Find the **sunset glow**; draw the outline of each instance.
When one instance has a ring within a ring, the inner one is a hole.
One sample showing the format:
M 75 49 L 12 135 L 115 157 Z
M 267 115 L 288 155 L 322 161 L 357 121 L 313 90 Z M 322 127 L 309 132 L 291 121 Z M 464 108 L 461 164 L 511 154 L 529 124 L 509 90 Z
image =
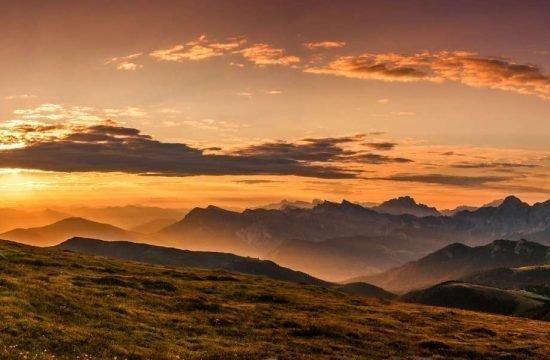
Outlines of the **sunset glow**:
M 497 9 L 488 3 L 474 9 L 488 20 L 471 20 L 471 12 L 447 10 L 443 4 L 429 0 L 422 6 L 399 5 L 391 15 L 377 2 L 350 2 L 339 7 L 325 1 L 270 7 L 251 1 L 240 1 L 248 12 L 223 4 L 165 1 L 161 7 L 145 0 L 132 7 L 117 1 L 107 10 L 93 2 L 83 1 L 64 12 L 65 0 L 47 4 L 37 2 L 31 9 L 5 4 L 2 12 L 3 80 L 0 86 L 0 145 L 1 187 L 11 191 L 0 196 L 1 206 L 46 206 L 57 194 L 66 204 L 85 202 L 153 205 L 184 207 L 210 203 L 241 208 L 278 200 L 347 199 L 359 202 L 379 202 L 405 193 L 440 207 L 481 204 L 514 193 L 530 203 L 547 199 L 550 180 L 550 144 L 547 139 L 550 109 L 550 60 L 546 39 L 535 35 L 549 31 L 548 24 L 535 7 Z M 126 166 L 134 151 L 152 162 Z M 501 17 L 511 21 L 530 18 L 522 27 L 504 26 Z M 119 134 L 88 130 L 106 124 L 119 130 Z M 439 14 L 437 18 L 418 15 L 428 7 Z M 13 182 L 11 168 L 20 168 L 16 175 L 25 180 Z M 162 147 L 163 164 L 152 154 Z M 294 31 L 279 31 L 291 23 Z M 466 20 L 472 27 L 457 27 Z M 316 21 L 307 15 L 313 10 Z

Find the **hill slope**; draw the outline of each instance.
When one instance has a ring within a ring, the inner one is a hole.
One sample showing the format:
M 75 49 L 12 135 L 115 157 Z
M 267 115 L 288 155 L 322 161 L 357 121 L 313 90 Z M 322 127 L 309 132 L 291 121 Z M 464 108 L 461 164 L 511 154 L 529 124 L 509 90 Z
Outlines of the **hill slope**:
M 459 243 L 450 245 L 418 260 L 397 268 L 391 269 L 380 274 L 351 279 L 350 281 L 363 281 L 394 291 L 400 292 L 429 286 L 449 280 L 455 280 L 476 272 L 501 267 L 517 267 L 550 263 L 550 247 L 524 240 L 515 241 L 505 240 L 497 240 L 487 245 L 476 247 L 470 247 Z
M 129 232 L 111 225 L 95 222 L 81 218 L 68 218 L 46 226 L 26 229 L 17 229 L 1 234 L 0 238 L 38 246 L 49 246 L 57 244 L 69 238 L 77 236 L 86 237 L 98 237 L 107 240 L 127 240 L 134 241 L 140 239 L 140 234 Z
M 130 242 L 112 241 L 104 241 L 95 239 L 79 238 L 73 238 L 60 244 L 55 248 L 77 252 L 161 265 L 223 270 L 261 276 L 277 280 L 335 288 L 348 292 L 382 298 L 394 298 L 394 295 L 378 287 L 364 283 L 360 283 L 350 286 L 331 283 L 311 276 L 305 273 L 280 266 L 271 261 L 243 257 L 228 253 L 191 251 Z
M 58 358 L 105 359 L 114 357 L 132 359 L 266 359 L 270 358 L 323 359 L 346 358 L 393 359 L 434 357 L 463 359 L 512 358 L 518 359 L 543 358 L 550 352 L 550 345 L 547 340 L 550 325 L 541 322 L 400 303 L 350 295 L 323 288 L 218 271 L 204 271 L 134 263 L 52 249 L 35 248 L 10 242 L 0 242 L 0 295 L 2 299 L 2 330 L 0 334 L 0 358 L 5 359 L 43 359 Z
M 304 273 L 281 267 L 270 261 L 264 261 L 252 258 L 243 257 L 228 253 L 191 251 L 122 241 L 106 241 L 84 238 L 73 238 L 55 246 L 60 249 L 83 253 L 110 257 L 127 260 L 170 266 L 225 270 L 263 276 L 279 280 L 323 286 L 329 286 L 328 282 L 315 278 Z
M 550 321 L 550 298 L 544 297 L 530 292 L 509 290 L 457 281 L 451 281 L 436 285 L 427 289 L 414 291 L 403 295 L 401 299 L 412 302 L 422 304 L 456 308 L 500 314 L 521 316 Z
M 472 283 L 513 290 L 525 290 L 541 294 L 542 295 L 550 296 L 550 264 L 546 265 L 532 266 L 517 268 L 499 268 L 473 274 L 465 277 L 461 280 Z

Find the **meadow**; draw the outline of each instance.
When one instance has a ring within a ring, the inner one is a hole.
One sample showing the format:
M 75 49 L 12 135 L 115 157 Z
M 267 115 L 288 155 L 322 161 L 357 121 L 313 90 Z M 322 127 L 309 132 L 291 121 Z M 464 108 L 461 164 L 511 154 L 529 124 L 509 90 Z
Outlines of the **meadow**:
M 37 248 L 6 241 L 0 241 L 0 359 L 322 359 L 422 358 L 445 359 L 545 359 L 550 353 L 550 323 L 524 319 L 410 304 L 346 294 L 333 289 L 271 280 L 259 277 L 220 271 L 178 268 L 127 262 L 51 249 Z

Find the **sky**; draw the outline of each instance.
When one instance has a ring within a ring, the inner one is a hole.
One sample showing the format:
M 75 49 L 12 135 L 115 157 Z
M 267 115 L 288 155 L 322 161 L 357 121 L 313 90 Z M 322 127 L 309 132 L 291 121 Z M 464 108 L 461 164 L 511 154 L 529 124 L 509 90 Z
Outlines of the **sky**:
M 255 206 L 284 199 L 377 202 L 401 195 L 410 195 L 421 201 L 444 209 L 464 204 L 479 205 L 512 193 L 531 203 L 550 199 L 550 3 L 542 0 L 454 1 L 425 0 L 411 1 L 238 0 L 34 1 L 23 0 L 0 3 L 0 188 L 0 207 L 50 207 L 58 205 L 120 205 L 135 204 L 185 208 L 214 204 L 227 207 Z

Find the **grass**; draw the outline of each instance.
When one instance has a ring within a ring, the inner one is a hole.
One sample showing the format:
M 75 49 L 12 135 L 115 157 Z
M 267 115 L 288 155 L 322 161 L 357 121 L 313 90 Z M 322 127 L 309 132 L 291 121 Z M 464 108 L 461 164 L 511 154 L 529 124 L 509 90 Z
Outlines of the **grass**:
M 485 359 L 490 358 L 514 359 L 545 358 L 550 352 L 550 323 L 395 302 L 351 295 L 324 288 L 275 281 L 262 278 L 225 272 L 175 268 L 118 261 L 104 258 L 30 247 L 10 242 L 0 242 L 0 358 L 9 359 L 325 359 L 389 358 L 398 359 L 417 357 Z

